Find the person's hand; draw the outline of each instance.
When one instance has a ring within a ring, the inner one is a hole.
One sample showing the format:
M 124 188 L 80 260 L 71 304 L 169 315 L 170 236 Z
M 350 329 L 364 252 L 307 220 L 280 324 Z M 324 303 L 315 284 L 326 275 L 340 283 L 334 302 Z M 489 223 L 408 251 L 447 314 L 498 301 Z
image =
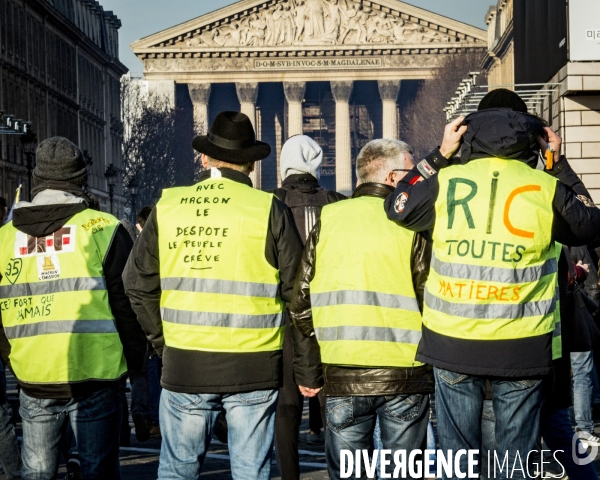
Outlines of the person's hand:
M 302 386 L 298 386 L 299 389 L 301 394 L 306 397 L 311 398 L 317 396 L 318 394 L 321 390 L 321 388 L 310 388 Z
M 457 152 L 460 147 L 461 139 L 464 134 L 467 130 L 467 126 L 461 124 L 465 118 L 461 116 L 445 126 L 444 137 L 440 148 L 440 152 L 445 158 L 449 159 Z
M 551 129 L 547 127 L 544 128 L 548 137 L 548 141 L 547 141 L 539 135 L 537 139 L 539 144 L 541 148 L 542 154 L 545 155 L 548 148 L 548 146 L 553 150 L 554 154 L 554 162 L 560 161 L 560 150 L 562 143 L 562 138 L 558 135 Z
M 580 259 L 576 265 L 576 266 L 581 267 L 585 272 L 589 274 L 590 270 L 589 269 L 589 264 L 584 264 Z

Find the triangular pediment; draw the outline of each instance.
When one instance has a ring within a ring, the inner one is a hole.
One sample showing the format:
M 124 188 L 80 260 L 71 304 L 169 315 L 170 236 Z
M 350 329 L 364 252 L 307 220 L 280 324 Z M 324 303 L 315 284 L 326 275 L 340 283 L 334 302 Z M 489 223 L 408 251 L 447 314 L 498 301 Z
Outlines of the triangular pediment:
M 136 54 L 164 51 L 224 51 L 300 49 L 309 50 L 326 48 L 334 50 L 357 46 L 399 46 L 403 48 L 412 46 L 449 47 L 486 46 L 486 31 L 396 0 L 381 0 L 375 1 L 357 0 L 243 0 L 236 3 L 142 39 L 131 45 Z

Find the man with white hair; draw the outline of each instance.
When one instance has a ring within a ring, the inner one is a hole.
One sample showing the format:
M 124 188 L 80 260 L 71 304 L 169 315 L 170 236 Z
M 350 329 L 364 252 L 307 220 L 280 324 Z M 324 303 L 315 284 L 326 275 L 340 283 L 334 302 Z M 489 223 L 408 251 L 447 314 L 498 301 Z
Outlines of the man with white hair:
M 383 448 L 394 450 L 425 449 L 429 404 L 428 394 L 434 392 L 431 368 L 415 361 L 416 349 L 421 337 L 421 309 L 424 284 L 428 273 L 431 250 L 428 232 L 415 234 L 389 221 L 382 209 L 386 197 L 393 192 L 395 186 L 415 165 L 410 146 L 397 140 L 381 139 L 370 142 L 361 150 L 356 163 L 358 185 L 351 199 L 324 207 L 320 220 L 309 236 L 298 271 L 290 309 L 295 328 L 294 349 L 294 371 L 301 393 L 314 397 L 322 388 L 326 398 L 326 455 L 330 478 L 340 478 L 340 450 L 370 450 L 376 421 L 379 418 Z
M 290 208 L 297 228 L 304 244 L 318 219 L 323 206 L 347 198 L 334 191 L 327 190 L 319 185 L 320 168 L 323 158 L 323 152 L 320 146 L 310 137 L 303 135 L 295 135 L 286 141 L 282 148 L 280 165 L 282 186 L 272 192 Z M 298 452 L 299 428 L 302 419 L 303 399 L 294 380 L 293 369 L 293 351 L 291 322 L 286 315 L 286 332 L 284 336 L 283 355 L 283 385 L 280 389 L 278 408 L 275 421 L 277 458 L 283 480 L 298 480 L 300 476 L 299 454 Z M 323 444 L 323 436 L 320 431 L 323 426 L 319 398 L 314 397 L 309 399 L 309 433 L 307 437 L 307 444 Z

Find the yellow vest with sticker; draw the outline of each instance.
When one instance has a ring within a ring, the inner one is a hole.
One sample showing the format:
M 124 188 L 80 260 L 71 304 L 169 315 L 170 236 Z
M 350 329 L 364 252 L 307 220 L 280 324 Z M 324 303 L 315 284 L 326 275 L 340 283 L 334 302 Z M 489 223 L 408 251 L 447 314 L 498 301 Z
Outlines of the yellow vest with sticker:
M 115 380 L 124 375 L 127 369 L 120 340 L 109 304 L 103 268 L 103 262 L 119 223 L 112 215 L 89 209 L 75 215 L 59 230 L 45 237 L 33 237 L 16 229 L 11 222 L 0 229 L 0 306 L 4 330 L 11 346 L 10 360 L 12 368 L 20 382 L 38 384 L 55 384 L 80 382 L 88 380 Z
M 560 324 L 557 320 L 557 252 L 552 237 L 553 207 L 556 179 L 541 171 L 537 171 L 518 161 L 490 158 L 476 160 L 464 165 L 450 167 L 439 172 L 439 192 L 435 206 L 436 218 L 433 237 L 434 243 L 431 270 L 426 286 L 423 322 L 428 329 L 446 336 L 474 340 L 502 340 L 526 338 L 554 333 L 557 338 L 560 334 Z M 555 340 L 553 351 L 557 354 L 559 340 Z
M 269 264 L 265 257 L 266 244 L 273 195 L 220 176 L 215 168 L 217 176 L 192 186 L 165 190 L 157 206 L 161 286 L 162 291 L 160 304 L 166 346 L 189 350 L 247 353 L 282 349 L 284 304 L 280 297 L 280 282 L 278 270 Z

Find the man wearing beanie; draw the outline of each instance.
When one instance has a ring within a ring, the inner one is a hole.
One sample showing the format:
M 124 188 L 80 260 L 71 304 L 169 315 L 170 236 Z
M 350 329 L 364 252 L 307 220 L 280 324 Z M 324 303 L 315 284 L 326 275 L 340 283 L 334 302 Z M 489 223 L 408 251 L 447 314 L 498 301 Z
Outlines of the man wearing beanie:
M 163 190 L 161 199 L 151 213 L 135 245 L 124 274 L 126 289 L 149 340 L 163 360 L 160 423 L 162 443 L 158 476 L 160 480 L 196 480 L 199 476 L 218 415 L 224 409 L 227 415 L 231 473 L 238 480 L 269 480 L 276 408 L 281 379 L 284 326 L 283 313 L 290 300 L 302 246 L 289 209 L 273 195 L 253 189 L 249 176 L 256 163 L 270 154 L 270 146 L 256 140 L 252 122 L 242 113 L 226 111 L 218 114 L 208 133 L 193 140 L 192 146 L 201 153 L 204 169 L 196 185 Z
M 0 299 L 2 311 L 0 342 L 8 341 L 11 349 L 1 360 L 10 364 L 20 384 L 20 411 L 23 426 L 22 479 L 54 478 L 58 469 L 61 438 L 69 422 L 75 435 L 83 479 L 120 479 L 119 454 L 120 396 L 127 370 L 141 370 L 145 348 L 145 338 L 124 291 L 121 275 L 133 243 L 127 232 L 114 216 L 89 208 L 95 202 L 85 190 L 87 183 L 87 169 L 81 150 L 65 138 L 55 137 L 43 141 L 37 148 L 37 164 L 33 172 L 33 201 L 16 203 L 12 220 L 0 229 Z
M 319 185 L 320 171 L 323 155 L 321 147 L 310 137 L 303 135 L 297 135 L 288 139 L 282 147 L 280 165 L 282 186 L 272 192 L 290 208 L 304 245 L 313 227 L 318 221 L 322 207 L 346 198 L 344 195 L 324 189 Z M 275 423 L 277 459 L 283 480 L 299 480 L 300 473 L 298 447 L 299 428 L 302 418 L 303 398 L 298 389 L 293 374 L 293 344 L 292 339 L 293 329 L 287 314 L 283 351 L 283 386 L 280 390 L 277 414 Z M 309 433 L 307 437 L 307 443 L 323 443 L 323 436 L 320 430 L 323 426 L 319 397 L 309 398 Z

